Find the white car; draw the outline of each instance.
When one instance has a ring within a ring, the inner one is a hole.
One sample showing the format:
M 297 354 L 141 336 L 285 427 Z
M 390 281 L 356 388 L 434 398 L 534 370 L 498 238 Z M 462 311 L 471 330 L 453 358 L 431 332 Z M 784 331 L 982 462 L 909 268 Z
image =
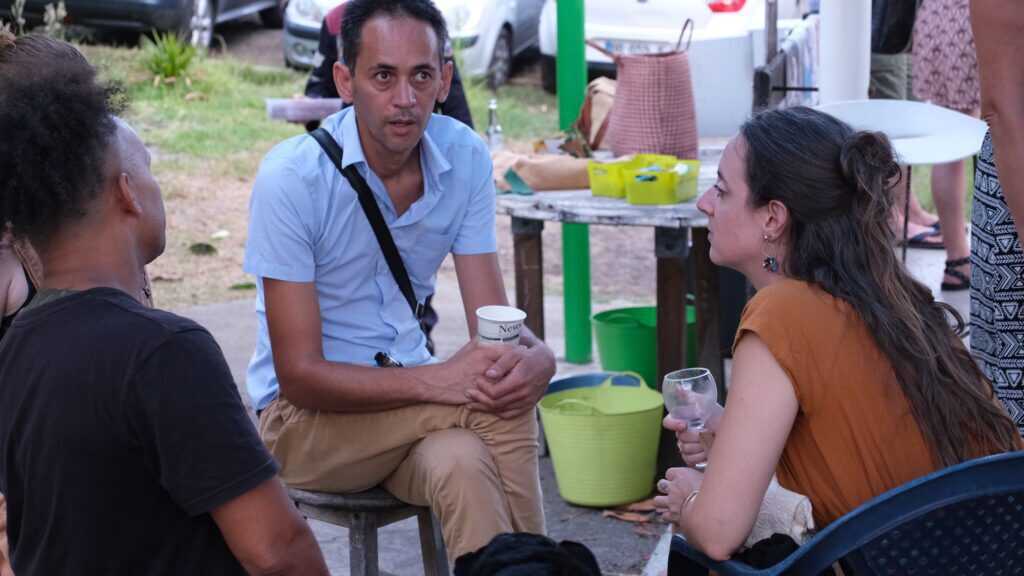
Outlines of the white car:
M 537 45 L 539 17 L 544 0 L 434 0 L 444 15 L 455 49 L 459 52 L 462 74 L 474 77 L 487 77 L 496 85 L 502 85 L 507 80 L 514 57 L 529 48 Z M 284 49 L 286 64 L 300 68 L 311 68 L 318 46 L 319 30 L 324 17 L 330 10 L 344 1 L 337 0 L 290 0 L 285 16 Z
M 640 54 L 671 51 L 676 47 L 685 20 L 693 19 L 695 28 L 689 52 L 699 133 L 703 136 L 731 136 L 751 111 L 753 69 L 764 62 L 764 0 L 747 0 L 737 12 L 713 12 L 706 0 L 585 0 L 584 35 L 614 53 Z M 556 90 L 557 13 L 555 0 L 546 0 L 540 20 L 541 83 L 550 93 Z M 796 25 L 806 0 L 779 0 L 779 32 L 780 40 Z M 586 50 L 587 67 L 591 74 L 614 75 L 615 65 L 610 58 L 589 46 Z

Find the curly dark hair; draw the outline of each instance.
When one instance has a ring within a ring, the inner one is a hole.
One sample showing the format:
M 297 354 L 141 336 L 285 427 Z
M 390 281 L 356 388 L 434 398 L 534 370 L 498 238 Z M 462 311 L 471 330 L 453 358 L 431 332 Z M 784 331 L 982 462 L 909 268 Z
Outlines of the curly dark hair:
M 16 39 L 0 31 L 0 135 L 0 222 L 9 224 L 12 236 L 26 238 L 38 245 L 43 245 L 63 223 L 84 215 L 89 204 L 98 195 L 103 183 L 107 152 L 116 130 L 114 115 L 122 109 L 124 100 L 120 86 L 98 82 L 94 68 L 73 45 L 41 35 L 28 35 Z

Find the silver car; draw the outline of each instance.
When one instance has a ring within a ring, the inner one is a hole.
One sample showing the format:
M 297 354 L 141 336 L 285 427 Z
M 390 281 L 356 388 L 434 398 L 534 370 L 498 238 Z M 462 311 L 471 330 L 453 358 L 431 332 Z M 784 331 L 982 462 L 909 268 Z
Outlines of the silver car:
M 109 29 L 116 29 L 143 32 L 153 30 L 178 32 L 189 39 L 193 45 L 205 47 L 212 41 L 214 25 L 258 13 L 264 25 L 273 28 L 280 28 L 283 23 L 283 16 L 288 0 L 64 0 L 68 14 L 66 23 Z M 55 0 L 26 0 L 24 16 L 31 23 L 41 22 L 45 7 Z M 0 0 L 0 19 L 11 20 L 9 1 Z
M 508 78 L 513 58 L 528 49 L 538 45 L 538 27 L 544 0 L 434 0 L 445 17 L 454 47 L 459 53 L 463 74 L 474 77 L 486 77 L 497 86 L 503 84 Z M 289 67 L 308 68 L 313 66 L 318 44 L 320 26 L 325 15 L 345 0 L 291 0 L 285 13 L 284 46 L 284 58 Z

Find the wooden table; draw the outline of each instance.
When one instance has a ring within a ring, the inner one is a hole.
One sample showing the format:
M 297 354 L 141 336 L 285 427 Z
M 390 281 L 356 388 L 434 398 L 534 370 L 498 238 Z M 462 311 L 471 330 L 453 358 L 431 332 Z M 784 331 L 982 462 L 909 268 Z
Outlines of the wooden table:
M 498 196 L 498 213 L 512 216 L 512 237 L 514 246 L 516 305 L 526 312 L 526 326 L 544 340 L 544 252 L 541 237 L 545 221 L 648 227 L 654 228 L 654 254 L 657 259 L 657 381 L 654 385 L 659 389 L 666 374 L 685 366 L 686 326 L 687 259 L 692 259 L 697 320 L 698 365 L 710 369 L 718 385 L 718 401 L 724 404 L 726 396 L 725 377 L 719 334 L 719 300 L 718 269 L 709 256 L 708 217 L 698 210 L 695 202 L 657 206 L 634 206 L 624 200 L 592 196 L 589 190 L 541 193 L 529 196 L 503 195 Z M 698 194 L 712 187 L 716 180 L 723 147 L 700 148 L 700 173 L 697 183 Z M 663 429 L 658 448 L 657 478 L 662 478 L 667 468 L 682 465 L 674 435 Z
M 514 245 L 514 263 L 517 306 L 527 312 L 527 324 L 538 337 L 544 339 L 543 276 L 543 254 L 541 234 L 545 221 L 581 223 L 612 226 L 646 226 L 655 228 L 654 252 L 657 259 L 657 352 L 658 390 L 665 373 L 684 367 L 686 346 L 685 313 L 688 274 L 687 259 L 693 260 L 699 358 L 698 365 L 711 369 L 719 388 L 719 401 L 724 402 L 726 394 L 719 335 L 719 302 L 718 269 L 709 259 L 707 217 L 697 209 L 695 201 L 675 205 L 641 206 L 631 205 L 624 200 L 592 196 L 589 189 L 538 193 L 528 196 L 504 194 L 497 197 L 497 213 L 510 216 Z M 697 192 L 703 192 L 715 182 L 721 147 L 701 148 L 701 168 Z M 670 439 L 667 447 L 664 437 L 659 462 L 665 463 L 675 449 L 674 440 Z

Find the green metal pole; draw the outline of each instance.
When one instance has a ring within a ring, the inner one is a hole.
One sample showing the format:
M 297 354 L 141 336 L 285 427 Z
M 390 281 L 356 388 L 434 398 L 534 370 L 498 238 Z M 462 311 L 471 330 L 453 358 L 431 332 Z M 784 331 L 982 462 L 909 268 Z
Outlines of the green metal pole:
M 590 362 L 592 357 L 592 342 L 590 318 L 591 312 L 589 230 L 586 224 L 564 223 L 562 227 L 563 237 L 563 263 L 566 360 L 571 363 L 585 364 Z M 568 129 L 576 118 L 584 101 L 587 81 L 584 36 L 584 0 L 558 0 L 557 5 L 558 38 L 557 53 L 557 79 L 560 126 L 562 130 Z

